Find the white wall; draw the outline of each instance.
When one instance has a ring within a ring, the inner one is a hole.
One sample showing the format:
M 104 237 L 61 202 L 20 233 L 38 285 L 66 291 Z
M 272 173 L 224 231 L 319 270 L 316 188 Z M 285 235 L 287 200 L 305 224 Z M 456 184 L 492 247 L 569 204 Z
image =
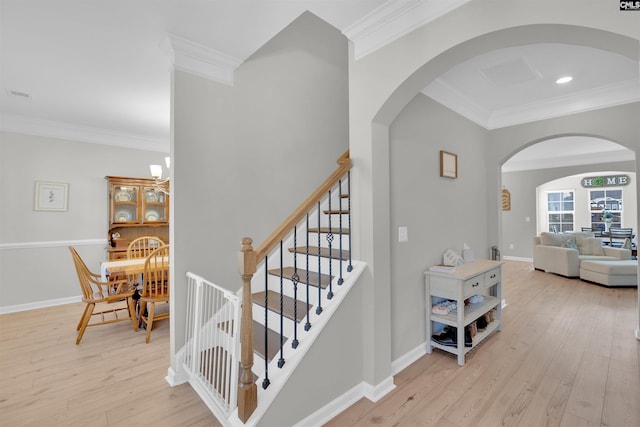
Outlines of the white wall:
M 105 250 L 108 225 L 108 203 L 107 181 L 103 178 L 108 175 L 147 177 L 149 163 L 160 163 L 165 155 L 161 153 L 4 132 L 0 136 L 0 193 L 2 197 L 0 208 L 0 312 L 11 311 L 72 300 L 79 300 L 81 292 L 67 245 L 77 246 L 77 250 L 92 270 L 99 271 L 99 262 L 107 258 Z M 68 210 L 64 212 L 34 211 L 34 194 L 35 180 L 69 183 Z

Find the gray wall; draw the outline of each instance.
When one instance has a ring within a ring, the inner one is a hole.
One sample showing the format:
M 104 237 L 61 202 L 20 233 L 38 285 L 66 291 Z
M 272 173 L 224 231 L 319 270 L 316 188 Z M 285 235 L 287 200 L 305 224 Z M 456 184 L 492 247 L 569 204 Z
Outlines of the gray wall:
M 99 271 L 99 262 L 107 258 L 105 250 L 108 224 L 108 198 L 107 181 L 103 178 L 108 175 L 148 177 L 150 163 L 162 163 L 165 153 L 121 148 L 103 145 L 3 132 L 0 136 L 0 193 L 2 197 L 0 208 L 0 310 L 12 310 L 50 304 L 54 300 L 79 298 L 81 293 L 67 245 L 74 245 L 92 271 Z M 35 180 L 69 183 L 68 210 L 64 212 L 34 211 Z
M 172 148 L 174 157 L 174 246 L 175 302 L 177 312 L 183 312 L 186 304 L 183 286 L 185 272 L 192 271 L 223 287 L 234 290 L 241 284 L 236 264 L 241 238 L 245 236 L 253 238 L 255 248 L 316 188 L 337 168 L 336 160 L 348 149 L 347 41 L 337 30 L 307 12 L 278 34 L 236 70 L 233 88 L 178 71 L 174 75 L 174 139 Z M 325 371 L 315 367 L 295 372 L 310 383 L 331 372 L 337 392 L 352 386 L 352 381 L 340 377 L 341 370 Z M 184 321 L 178 316 L 172 316 L 175 349 L 180 349 L 184 341 Z M 342 353 L 344 366 L 352 371 L 361 358 L 357 352 Z M 287 387 L 278 395 L 278 400 L 295 401 L 301 390 Z M 356 335 L 362 330 L 358 310 L 351 310 L 344 321 L 353 323 Z M 289 425 L 287 421 L 276 422 L 273 417 L 292 417 L 290 413 L 280 411 L 268 416 L 274 425 Z M 326 350 L 316 346 L 310 352 Z M 322 354 L 309 357 L 322 358 Z
M 390 236 L 391 248 L 391 318 L 392 360 L 398 359 L 425 341 L 425 307 L 424 272 L 428 266 L 441 263 L 443 252 L 447 249 L 461 251 L 465 243 L 471 247 L 478 258 L 487 258 L 489 253 L 486 228 L 487 188 L 483 183 L 486 169 L 483 159 L 485 147 L 486 130 L 446 108 L 422 94 L 418 94 L 400 114 L 390 127 L 390 200 L 391 222 Z M 439 153 L 441 149 L 458 155 L 458 179 L 452 179 L 439 177 Z M 409 242 L 398 242 L 398 226 L 408 226 Z
M 389 127 L 401 111 L 421 90 L 444 72 L 462 61 L 492 50 L 531 43 L 552 42 L 590 46 L 613 51 L 637 60 L 640 31 L 636 19 L 602 3 L 592 2 L 587 5 L 576 0 L 564 0 L 561 7 L 554 1 L 519 2 L 517 12 L 507 0 L 474 0 L 363 57 L 355 59 L 355 46 L 351 52 L 349 71 L 350 108 L 349 113 L 350 151 L 355 167 L 352 173 L 354 195 L 353 214 L 357 219 L 353 228 L 355 257 L 367 263 L 368 267 L 363 277 L 366 297 L 365 322 L 369 327 L 365 336 L 364 380 L 372 384 L 382 383 L 390 374 L 391 335 L 387 327 L 393 323 L 388 310 L 391 282 L 391 263 L 389 234 L 393 233 L 389 211 L 391 197 L 385 181 L 389 174 Z M 485 188 L 495 189 L 487 194 L 486 222 L 477 226 L 487 228 L 488 244 L 500 244 L 499 208 L 500 165 L 506 153 L 497 159 L 491 150 L 492 140 L 488 140 L 484 158 L 487 174 L 482 182 Z
M 511 193 L 511 211 L 501 211 L 502 234 L 501 255 L 506 256 L 531 259 L 533 255 L 532 236 L 537 235 L 536 220 L 536 188 L 545 183 L 559 178 L 586 173 L 592 173 L 596 174 L 601 171 L 624 171 L 636 173 L 636 162 L 615 162 L 609 163 L 525 171 L 502 173 L 502 183 Z M 525 221 L 527 217 L 531 218 L 529 222 Z M 510 244 L 513 244 L 513 249 L 510 249 Z M 633 198 L 635 204 L 635 192 Z

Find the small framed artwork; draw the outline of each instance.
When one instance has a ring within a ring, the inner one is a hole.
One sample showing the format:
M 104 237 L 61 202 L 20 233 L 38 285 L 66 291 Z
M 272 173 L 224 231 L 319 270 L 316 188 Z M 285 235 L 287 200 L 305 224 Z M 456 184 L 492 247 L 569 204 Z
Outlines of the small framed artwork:
M 67 211 L 68 207 L 68 190 L 69 184 L 65 183 L 35 181 L 35 193 L 34 210 L 39 211 Z
M 441 150 L 440 153 L 440 176 L 442 177 L 456 179 L 458 174 L 458 164 L 457 155 L 452 153 Z

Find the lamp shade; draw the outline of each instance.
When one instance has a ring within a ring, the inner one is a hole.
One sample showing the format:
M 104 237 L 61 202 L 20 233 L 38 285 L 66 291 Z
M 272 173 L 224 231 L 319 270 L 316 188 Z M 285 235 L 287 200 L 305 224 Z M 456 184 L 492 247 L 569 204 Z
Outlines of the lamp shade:
M 162 177 L 162 166 L 160 165 L 150 165 L 150 169 L 151 175 L 154 179 L 161 179 Z

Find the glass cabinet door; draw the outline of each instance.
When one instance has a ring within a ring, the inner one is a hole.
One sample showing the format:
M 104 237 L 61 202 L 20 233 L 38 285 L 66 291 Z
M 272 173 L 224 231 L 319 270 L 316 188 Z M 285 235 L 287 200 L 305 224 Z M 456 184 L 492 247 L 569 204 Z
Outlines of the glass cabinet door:
M 143 222 L 147 223 L 158 222 L 167 222 L 167 195 L 160 190 L 154 187 L 144 187 L 143 211 L 144 213 Z
M 111 221 L 114 223 L 133 223 L 138 222 L 138 203 L 139 199 L 138 192 L 138 187 L 133 186 L 115 185 L 113 192 L 113 201 L 114 207 L 112 212 L 114 216 Z

